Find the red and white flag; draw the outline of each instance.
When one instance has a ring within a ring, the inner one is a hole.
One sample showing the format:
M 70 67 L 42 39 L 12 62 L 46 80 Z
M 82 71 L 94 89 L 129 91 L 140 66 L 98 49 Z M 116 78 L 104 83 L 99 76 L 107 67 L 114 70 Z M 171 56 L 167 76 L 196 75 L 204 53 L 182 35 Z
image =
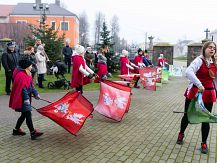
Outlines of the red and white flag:
M 127 113 L 128 111 L 130 106 L 131 96 L 131 88 L 114 82 L 106 80 L 100 83 L 100 94 L 97 106 L 95 108 L 96 111 L 101 114 L 107 117 L 117 121 L 121 121 L 126 111 Z
M 113 82 L 126 86 L 130 86 L 131 82 L 127 81 L 113 81 Z
M 136 80 L 138 76 L 139 78 L 140 74 L 127 74 L 125 75 L 118 75 L 120 78 L 125 80 L 128 81 Z
M 70 92 L 68 93 L 63 97 L 57 101 L 47 106 L 37 109 L 38 112 L 43 115 L 49 118 L 61 126 L 69 132 L 75 135 L 81 128 L 83 125 L 88 116 L 93 112 L 93 105 L 83 96 L 78 92 L 76 91 L 74 92 Z
M 160 68 L 157 68 L 156 82 L 159 83 L 161 83 L 162 75 L 162 68 L 158 67 Z
M 144 68 L 139 70 L 140 74 L 141 84 L 142 82 L 143 87 L 149 90 L 153 90 L 156 91 L 156 78 L 157 70 L 156 68 L 148 67 L 144 67 Z

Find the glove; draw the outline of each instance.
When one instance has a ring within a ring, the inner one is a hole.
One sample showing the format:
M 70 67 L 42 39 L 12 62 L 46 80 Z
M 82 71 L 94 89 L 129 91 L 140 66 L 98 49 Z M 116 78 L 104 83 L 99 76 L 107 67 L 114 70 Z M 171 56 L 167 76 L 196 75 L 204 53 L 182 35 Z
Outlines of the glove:
M 106 80 L 107 78 L 106 74 L 105 76 L 104 74 L 102 77 L 102 80 Z
M 89 74 L 88 77 L 90 79 L 94 78 L 93 77 L 93 74 Z
M 35 96 L 35 99 L 39 100 L 40 99 L 40 95 L 39 94 Z
M 24 100 L 24 104 L 29 105 L 30 104 L 30 100 L 28 99 L 26 100 Z

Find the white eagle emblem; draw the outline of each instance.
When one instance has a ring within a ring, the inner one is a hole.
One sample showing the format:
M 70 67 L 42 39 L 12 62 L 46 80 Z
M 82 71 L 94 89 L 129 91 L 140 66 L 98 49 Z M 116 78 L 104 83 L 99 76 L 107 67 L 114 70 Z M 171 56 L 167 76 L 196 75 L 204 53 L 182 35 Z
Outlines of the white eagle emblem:
M 109 96 L 108 93 L 106 93 L 103 95 L 104 99 L 103 102 L 104 100 L 105 105 L 112 105 L 113 101 Z
M 114 101 L 118 108 L 123 109 L 124 109 L 124 107 L 126 104 L 127 99 L 122 97 L 117 97 Z
M 62 103 L 53 107 L 58 108 L 53 111 L 56 113 L 59 111 L 62 113 L 67 113 L 68 111 L 69 104 L 67 103 Z
M 86 117 L 84 115 L 76 113 L 68 115 L 67 115 L 66 119 L 68 119 L 74 122 L 75 123 L 80 125 L 81 124 L 79 123 L 84 121 L 80 118 Z

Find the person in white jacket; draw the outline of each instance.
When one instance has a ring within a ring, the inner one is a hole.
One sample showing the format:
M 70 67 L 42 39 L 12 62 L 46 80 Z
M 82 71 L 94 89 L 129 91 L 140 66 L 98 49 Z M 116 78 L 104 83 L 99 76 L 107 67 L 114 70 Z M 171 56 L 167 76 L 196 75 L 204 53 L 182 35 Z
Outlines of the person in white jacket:
M 189 123 L 187 113 L 190 104 L 192 99 L 196 96 L 198 92 L 203 92 L 202 97 L 204 104 L 205 108 L 210 112 L 211 112 L 213 107 L 213 103 L 216 102 L 215 82 L 217 78 L 216 74 L 217 72 L 217 62 L 216 45 L 213 41 L 209 41 L 204 43 L 202 50 L 202 54 L 193 60 L 189 66 L 186 70 L 186 76 L 190 81 L 185 93 L 185 112 L 182 118 L 181 123 L 180 131 L 178 135 L 177 144 L 183 144 L 184 134 L 185 131 Z M 209 123 L 202 123 L 201 126 L 201 135 L 202 140 L 200 149 L 202 153 L 207 154 L 208 152 L 207 140 L 210 128 Z
M 44 54 L 44 47 L 41 45 L 40 44 L 37 48 L 37 51 L 35 55 L 37 67 L 38 80 L 38 84 L 39 88 L 44 88 L 43 84 L 42 82 L 44 78 L 44 74 L 47 72 L 46 61 L 46 56 Z

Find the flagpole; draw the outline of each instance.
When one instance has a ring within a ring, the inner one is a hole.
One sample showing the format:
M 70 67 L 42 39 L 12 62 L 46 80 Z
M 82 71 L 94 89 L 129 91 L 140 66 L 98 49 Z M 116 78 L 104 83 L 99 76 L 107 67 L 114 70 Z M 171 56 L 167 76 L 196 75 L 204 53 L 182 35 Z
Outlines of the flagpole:
M 175 113 L 187 113 L 187 112 L 175 111 L 172 112 Z
M 49 101 L 41 98 L 38 100 L 40 100 L 44 101 L 48 103 L 53 103 Z

